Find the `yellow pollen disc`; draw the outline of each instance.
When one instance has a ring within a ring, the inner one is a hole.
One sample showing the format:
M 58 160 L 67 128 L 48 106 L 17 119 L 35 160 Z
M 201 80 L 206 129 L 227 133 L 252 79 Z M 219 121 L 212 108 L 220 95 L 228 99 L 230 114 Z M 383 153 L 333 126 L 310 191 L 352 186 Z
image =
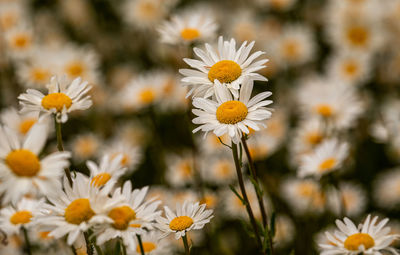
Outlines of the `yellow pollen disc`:
M 20 224 L 25 224 L 30 222 L 32 217 L 33 217 L 31 213 L 32 212 L 26 211 L 19 211 L 15 213 L 10 217 L 10 222 L 15 225 Z
M 141 224 L 131 224 L 128 226 L 135 228 L 140 228 L 141 226 Z
M 48 81 L 50 77 L 50 72 L 48 70 L 40 68 L 36 68 L 32 70 L 31 71 L 31 79 L 36 82 L 40 82 L 42 83 Z
M 89 199 L 84 198 L 80 198 L 75 200 L 69 204 L 67 208 L 65 210 L 65 215 L 64 213 L 65 220 L 69 223 L 78 225 L 85 221 L 87 221 L 91 219 L 95 214 L 90 205 L 90 203 Z
M 284 45 L 283 52 L 284 56 L 289 59 L 296 59 L 299 57 L 300 51 L 299 44 L 295 41 L 289 41 Z
M 7 30 L 12 27 L 17 23 L 17 16 L 13 13 L 5 13 L 5 14 L 0 16 L 0 26 L 3 30 Z
M 356 26 L 349 28 L 347 31 L 347 37 L 351 44 L 355 46 L 361 47 L 366 45 L 369 39 L 369 33 L 367 29 L 361 26 Z
M 303 197 L 310 197 L 316 192 L 316 188 L 313 184 L 309 183 L 302 183 L 297 187 L 299 194 Z
M 242 121 L 247 117 L 248 111 L 247 106 L 243 103 L 239 101 L 228 101 L 224 103 L 223 103 L 217 108 L 216 115 L 217 120 L 221 123 L 228 124 L 235 124 Z
M 153 102 L 155 99 L 155 94 L 153 90 L 151 89 L 143 89 L 139 94 L 139 98 L 141 102 L 145 104 L 149 104 Z
M 114 208 L 109 212 L 108 217 L 109 217 L 114 220 L 113 227 L 120 230 L 124 230 L 128 228 L 129 224 L 129 222 L 135 219 L 136 219 L 136 214 L 134 210 L 133 210 L 128 206 L 123 206 Z
M 214 64 L 210 69 L 208 73 L 208 78 L 212 83 L 216 79 L 220 81 L 222 83 L 230 83 L 234 81 L 238 78 L 239 78 L 242 72 L 242 70 L 240 66 L 235 62 L 230 60 L 223 60 Z
M 105 185 L 111 178 L 111 175 L 107 173 L 101 173 L 92 178 L 91 183 L 93 185 L 97 187 L 101 187 Z
M 25 120 L 20 123 L 19 128 L 20 133 L 25 135 L 36 122 L 38 120 L 34 118 L 30 118 Z
M 334 167 L 336 163 L 336 159 L 334 158 L 329 158 L 325 160 L 319 165 L 319 170 L 322 172 L 330 169 Z
M 96 140 L 90 137 L 81 137 L 76 143 L 75 150 L 77 154 L 82 156 L 83 157 L 89 157 L 94 154 L 95 151 L 97 147 L 97 143 Z
M 82 76 L 82 73 L 83 75 L 85 69 L 83 63 L 78 61 L 75 61 L 68 63 L 65 68 L 65 70 L 68 75 L 73 77 Z
M 220 176 L 224 177 L 228 176 L 232 173 L 232 169 L 230 164 L 226 162 L 222 162 L 218 164 L 217 169 Z
M 38 235 L 40 239 L 46 240 L 53 239 L 53 237 L 51 236 L 49 236 L 50 231 L 41 231 L 43 232 L 39 232 Z
M 316 107 L 316 109 L 317 113 L 323 116 L 324 117 L 331 117 L 329 116 L 333 115 L 333 110 L 331 106 L 327 104 L 321 104 Z
M 49 110 L 54 108 L 59 112 L 61 112 L 64 106 L 68 109 L 72 104 L 72 101 L 70 97 L 63 93 L 52 93 L 47 95 L 42 99 L 41 104 L 45 109 Z
M 183 176 L 188 177 L 192 175 L 192 166 L 190 161 L 185 161 L 180 164 L 179 169 Z
M 209 208 L 214 208 L 217 202 L 216 198 L 214 196 L 210 195 L 206 195 L 200 200 L 200 204 L 206 204 L 206 207 Z
M 13 40 L 13 46 L 16 48 L 21 48 L 19 49 L 26 48 L 30 45 L 30 37 L 24 34 L 19 34 L 21 35 L 17 35 Z
M 353 62 L 347 62 L 349 63 L 345 63 L 343 67 L 343 73 L 346 75 L 352 76 L 356 74 L 357 74 L 358 68 L 357 64 Z
M 323 137 L 322 135 L 316 132 L 312 133 L 310 133 L 306 135 L 306 140 L 309 144 L 313 145 L 317 145 L 318 144 L 322 141 Z
M 154 243 L 150 242 L 142 242 L 143 249 L 145 253 L 146 253 L 150 252 L 156 248 L 156 245 Z M 139 254 L 141 252 L 140 247 L 138 244 L 136 250 Z
M 366 248 L 364 249 L 368 249 L 374 246 L 375 244 L 374 240 L 369 234 L 363 233 L 358 233 L 356 234 L 351 235 L 345 240 L 344 245 L 344 247 L 348 250 L 352 251 L 356 251 L 358 250 L 360 245 L 362 245 Z
M 196 39 L 200 36 L 200 32 L 196 29 L 192 28 L 186 28 L 181 31 L 181 36 L 184 40 L 189 41 Z
M 176 231 L 182 231 L 188 229 L 194 223 L 192 218 L 191 218 L 187 216 L 178 216 L 171 221 L 169 225 L 170 229 Z
M 5 162 L 9 167 L 15 175 L 22 177 L 31 177 L 36 176 L 39 171 L 40 171 L 40 162 L 38 158 L 35 154 L 28 150 L 22 149 L 18 149 L 20 150 L 15 150 L 9 153 L 5 159 Z

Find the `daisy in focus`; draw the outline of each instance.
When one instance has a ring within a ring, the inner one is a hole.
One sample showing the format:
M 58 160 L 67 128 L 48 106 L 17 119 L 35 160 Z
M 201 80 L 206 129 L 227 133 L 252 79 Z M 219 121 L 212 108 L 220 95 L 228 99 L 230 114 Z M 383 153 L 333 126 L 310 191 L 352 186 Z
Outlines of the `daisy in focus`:
M 23 141 L 19 139 L 18 132 L 7 127 L 0 127 L 0 177 L 2 181 L 0 188 L 0 193 L 4 194 L 2 201 L 4 203 L 11 201 L 16 202 L 23 196 L 27 194 L 47 194 L 59 189 L 60 185 L 59 179 L 63 174 L 65 169 L 69 164 L 68 159 L 70 156 L 70 152 L 55 152 L 41 159 L 38 157 L 46 143 L 48 131 L 46 124 L 38 123 L 33 126 L 25 137 Z
M 207 13 L 202 12 L 194 9 L 193 11 L 188 11 L 180 15 L 176 15 L 171 18 L 171 21 L 166 21 L 158 30 L 160 34 L 162 42 L 173 44 L 186 43 L 190 43 L 196 41 L 206 41 L 215 38 L 215 32 L 218 27 L 214 20 L 214 18 Z
M 57 122 L 65 123 L 68 119 L 68 115 L 67 114 L 75 110 L 84 110 L 89 108 L 92 104 L 92 102 L 89 95 L 86 95 L 92 87 L 86 82 L 81 82 L 81 78 L 77 78 L 68 84 L 63 77 L 61 80 L 54 76 L 52 77 L 48 86 L 48 94 L 44 95 L 37 90 L 32 89 L 28 89 L 26 93 L 21 94 L 18 98 L 22 106 L 21 113 L 38 112 L 46 115 L 55 114 Z
M 112 158 L 108 155 L 104 155 L 101 159 L 99 165 L 92 161 L 87 161 L 86 164 L 90 172 L 91 184 L 99 188 L 102 187 L 108 183 L 116 183 L 121 176 L 126 172 L 127 168 L 121 166 L 121 162 L 124 156 L 121 154 Z M 110 185 L 111 187 L 114 185 Z
M 157 228 L 164 232 L 163 236 L 166 236 L 172 233 L 175 233 L 175 238 L 178 239 L 186 235 L 186 233 L 192 230 L 201 229 L 213 218 L 213 210 L 206 210 L 206 204 L 199 205 L 199 202 L 193 203 L 185 201 L 182 206 L 177 205 L 177 209 L 176 214 L 167 206 L 164 207 L 165 213 L 166 218 L 161 216 L 156 219 L 157 223 Z
M 238 91 L 245 78 L 251 78 L 252 80 L 267 81 L 265 77 L 255 72 L 267 66 L 263 65 L 268 62 L 268 59 L 262 59 L 254 62 L 257 58 L 264 54 L 261 50 L 249 55 L 254 45 L 254 41 L 247 45 L 247 41 L 243 43 L 237 51 L 236 48 L 236 42 L 233 38 L 229 41 L 224 41 L 222 36 L 219 37 L 217 50 L 208 44 L 205 44 L 206 51 L 198 48 L 193 49 L 195 53 L 201 60 L 190 59 L 186 58 L 184 60 L 189 66 L 198 70 L 188 69 L 179 69 L 180 73 L 185 76 L 181 81 L 188 86 L 192 86 L 187 96 L 201 97 L 208 98 L 214 94 L 214 86 L 217 81 L 227 87 L 236 98 L 238 98 Z
M 386 223 L 390 220 L 386 218 L 378 223 L 378 216 L 371 218 L 369 214 L 365 221 L 357 227 L 352 221 L 345 217 L 343 221 L 336 220 L 336 225 L 340 229 L 332 234 L 328 232 L 325 233 L 331 244 L 319 244 L 322 250 L 321 255 L 339 255 L 344 254 L 348 255 L 365 254 L 399 254 L 394 248 L 390 247 L 391 243 L 400 236 L 394 234 L 389 234 L 390 230 L 390 227 L 385 227 Z
M 239 100 L 234 100 L 228 88 L 216 80 L 215 87 L 215 94 L 217 102 L 204 98 L 194 98 L 193 103 L 194 108 L 193 112 L 197 117 L 193 119 L 193 124 L 199 124 L 201 125 L 192 131 L 194 133 L 200 130 L 204 131 L 206 135 L 209 131 L 213 131 L 216 136 L 221 136 L 227 133 L 235 144 L 237 144 L 242 136 L 242 133 L 250 134 L 249 127 L 256 131 L 260 130 L 259 126 L 264 126 L 263 121 L 271 117 L 271 110 L 265 107 L 272 103 L 272 100 L 264 100 L 272 94 L 271 92 L 262 92 L 250 99 L 253 87 L 253 80 L 247 78 L 242 85 L 240 92 Z

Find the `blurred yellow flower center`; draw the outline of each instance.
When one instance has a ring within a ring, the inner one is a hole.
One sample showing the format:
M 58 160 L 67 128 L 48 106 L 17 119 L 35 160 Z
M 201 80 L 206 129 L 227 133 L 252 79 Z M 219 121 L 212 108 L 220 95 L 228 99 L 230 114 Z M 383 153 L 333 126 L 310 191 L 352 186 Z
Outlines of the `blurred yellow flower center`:
M 105 185 L 111 178 L 111 175 L 107 173 L 100 173 L 92 178 L 91 183 L 93 185 L 97 187 L 101 187 Z
M 303 183 L 299 184 L 298 188 L 297 188 L 300 195 L 307 198 L 312 196 L 316 191 L 316 187 L 312 183 L 306 182 L 307 183 Z
M 15 225 L 20 224 L 25 224 L 30 222 L 32 217 L 32 216 L 31 212 L 25 210 L 23 211 L 19 211 L 13 214 L 10 219 L 10 222 Z
M 36 82 L 46 82 L 50 77 L 50 72 L 48 70 L 41 68 L 35 68 L 31 70 L 31 79 Z
M 54 108 L 59 112 L 61 112 L 65 105 L 66 109 L 68 109 L 72 105 L 72 101 L 70 97 L 63 93 L 52 93 L 47 95 L 42 99 L 41 104 L 45 109 L 49 110 Z
M 296 41 L 292 40 L 289 41 L 288 40 L 284 46 L 283 51 L 284 56 L 289 59 L 297 59 L 299 55 L 300 51 L 299 45 Z
M 34 118 L 30 118 L 25 120 L 24 120 L 20 123 L 19 128 L 20 133 L 24 134 L 25 135 L 36 122 L 38 120 Z
M 330 169 L 335 166 L 336 163 L 336 159 L 334 158 L 329 158 L 325 160 L 319 165 L 319 170 L 321 171 L 325 171 Z
M 13 46 L 16 48 L 27 48 L 30 44 L 30 39 L 31 39 L 28 35 L 24 34 L 20 34 L 15 37 L 14 36 L 13 42 Z
M 217 108 L 216 115 L 217 120 L 221 123 L 228 124 L 235 124 L 244 120 L 248 114 L 248 110 L 245 104 L 239 101 L 228 101 L 224 103 L 223 103 Z
M 51 236 L 49 236 L 50 231 L 43 231 L 38 233 L 39 238 L 44 240 L 53 239 L 53 237 Z
M 322 141 L 323 137 L 322 135 L 316 132 L 312 132 L 312 133 L 307 134 L 306 139 L 307 142 L 312 145 L 316 145 L 320 143 Z
M 76 145 L 74 147 L 74 151 L 79 155 L 82 157 L 87 158 L 92 156 L 90 155 L 93 155 L 98 147 L 98 145 L 97 140 L 92 137 L 89 136 L 85 137 L 81 137 L 76 141 Z
M 40 162 L 38 158 L 35 154 L 28 150 L 24 149 L 18 149 L 20 150 L 15 150 L 9 153 L 5 159 L 5 162 L 13 172 L 16 175 L 22 177 L 31 177 L 36 176 L 40 169 Z
M 200 32 L 196 29 L 192 28 L 186 28 L 181 31 L 181 37 L 185 40 L 190 41 L 195 39 L 199 37 L 200 36 Z
M 153 90 L 151 89 L 143 89 L 139 94 L 139 98 L 142 103 L 149 104 L 153 102 L 155 98 L 155 94 Z
M 17 22 L 17 17 L 15 13 L 3 13 L 0 17 L 0 27 L 4 30 L 6 30 L 10 28 L 16 24 Z
M 82 62 L 76 61 L 72 61 L 66 65 L 65 70 L 68 75 L 73 77 L 82 76 L 83 73 L 85 68 L 84 67 Z
M 358 67 L 356 63 L 351 61 L 352 62 L 348 62 L 344 64 L 343 69 L 343 73 L 346 75 L 352 76 L 356 74 L 357 74 L 358 70 Z
M 365 27 L 359 26 L 352 26 L 354 27 L 350 27 L 347 31 L 347 37 L 351 44 L 355 46 L 361 47 L 366 45 L 368 41 L 369 37 L 369 33 L 367 29 Z
M 239 78 L 242 72 L 242 70 L 240 66 L 235 62 L 230 60 L 223 60 L 214 64 L 210 69 L 208 74 L 208 78 L 212 83 L 216 79 L 218 80 L 222 83 L 230 83 L 234 81 L 238 78 Z
M 211 195 L 206 195 L 200 200 L 200 204 L 206 204 L 206 207 L 209 208 L 214 208 L 217 202 L 217 200 L 215 196 Z
M 364 249 L 368 249 L 374 246 L 375 244 L 374 240 L 369 234 L 363 233 L 358 233 L 356 234 L 351 235 L 345 240 L 344 245 L 344 247 L 348 250 L 352 251 L 356 251 L 358 250 L 360 245 L 362 245 L 366 248 Z
M 188 177 L 192 175 L 192 165 L 190 161 L 188 160 L 186 160 L 180 164 L 179 169 L 180 170 L 182 175 L 186 177 Z
M 225 177 L 229 176 L 232 172 L 232 170 L 231 165 L 227 162 L 222 162 L 218 164 L 217 169 L 218 173 L 221 177 Z
M 182 231 L 188 229 L 194 223 L 192 218 L 191 218 L 187 216 L 178 216 L 171 221 L 169 225 L 170 229 L 174 231 Z
M 329 117 L 333 114 L 333 110 L 331 106 L 327 104 L 321 104 L 316 107 L 316 109 L 317 113 L 323 116 L 324 117 Z
M 154 243 L 150 242 L 142 242 L 143 249 L 145 253 L 146 253 L 150 252 L 156 248 L 156 245 Z M 138 244 L 136 250 L 139 254 L 141 252 L 140 247 Z
M 109 217 L 114 220 L 114 222 L 113 227 L 120 230 L 124 230 L 128 228 L 129 224 L 129 222 L 135 219 L 136 219 L 136 214 L 134 210 L 133 210 L 128 206 L 123 206 L 114 208 L 109 212 L 108 217 Z
M 67 208 L 65 210 L 65 215 L 64 213 L 65 220 L 69 223 L 78 225 L 85 221 L 87 221 L 91 219 L 95 214 L 90 205 L 90 203 L 89 199 L 84 198 L 80 198 L 75 200 L 69 204 Z

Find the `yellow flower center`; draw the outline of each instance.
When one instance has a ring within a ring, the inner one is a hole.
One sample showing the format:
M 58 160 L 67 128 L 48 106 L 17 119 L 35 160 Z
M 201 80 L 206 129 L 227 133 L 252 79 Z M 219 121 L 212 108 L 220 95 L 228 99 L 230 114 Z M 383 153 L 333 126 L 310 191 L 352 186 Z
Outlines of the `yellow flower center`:
M 20 224 L 25 224 L 30 222 L 32 217 L 33 217 L 30 211 L 23 210 L 25 211 L 19 211 L 13 214 L 10 218 L 10 222 L 15 225 Z
M 345 240 L 344 245 L 344 247 L 348 250 L 352 251 L 356 251 L 358 250 L 360 245 L 363 245 L 365 249 L 368 249 L 374 246 L 375 244 L 374 240 L 369 234 L 363 233 L 359 233 L 351 235 Z
M 325 160 L 319 165 L 319 170 L 322 172 L 329 170 L 335 166 L 336 162 L 337 162 L 335 158 L 329 158 Z
M 113 227 L 120 230 L 124 230 L 128 228 L 129 224 L 129 222 L 135 219 L 136 219 L 136 214 L 134 210 L 133 210 L 128 206 L 123 206 L 114 208 L 109 212 L 108 217 L 109 217 L 114 220 Z
M 38 158 L 35 154 L 28 150 L 22 149 L 18 149 L 20 150 L 15 150 L 9 153 L 5 159 L 5 162 L 13 172 L 16 175 L 22 177 L 31 177 L 36 176 L 36 175 L 40 170 L 40 162 Z
M 85 158 L 91 157 L 91 155 L 93 155 L 95 151 L 98 146 L 97 142 L 94 138 L 90 137 L 82 137 L 78 140 L 77 140 L 74 150 L 77 154 Z
M 52 239 L 54 238 L 51 236 L 49 236 L 50 231 L 43 231 L 38 233 L 38 237 L 43 240 L 47 240 Z
M 174 231 L 182 231 L 187 229 L 194 223 L 192 218 L 191 218 L 187 216 L 178 216 L 171 221 L 169 225 L 170 229 Z
M 82 73 L 83 75 L 85 69 L 83 63 L 78 61 L 72 61 L 66 65 L 65 70 L 68 75 L 72 77 L 82 76 Z
M 31 40 L 30 36 L 26 34 L 18 34 L 20 35 L 16 35 L 13 39 L 13 44 L 14 48 L 24 49 L 25 48 L 29 47 Z
M 0 26 L 3 30 L 7 30 L 12 27 L 17 23 L 17 19 L 18 19 L 15 13 L 4 13 L 4 14 L 0 16 Z
M 289 41 L 288 41 L 284 44 L 283 53 L 284 56 L 289 59 L 294 60 L 298 58 L 300 53 L 300 49 L 299 45 L 296 41 L 292 40 L 291 40 Z
M 93 185 L 97 187 L 101 187 L 105 185 L 111 178 L 111 175 L 107 173 L 100 173 L 92 178 L 91 183 Z
M 155 98 L 155 94 L 153 90 L 151 89 L 143 89 L 139 94 L 139 98 L 141 102 L 145 104 L 149 104 L 153 102 Z
M 247 117 L 248 111 L 247 106 L 243 103 L 239 101 L 228 101 L 224 103 L 223 103 L 217 108 L 216 115 L 217 120 L 221 123 L 228 124 L 235 124 L 242 121 Z
M 322 141 L 323 137 L 322 135 L 316 132 L 313 132 L 306 135 L 306 140 L 309 144 L 313 145 L 317 145 L 318 144 Z
M 192 174 L 192 165 L 190 161 L 188 160 L 183 161 L 180 165 L 179 168 L 179 169 L 181 173 L 184 177 L 190 177 Z
M 368 30 L 364 27 L 360 26 L 352 26 L 354 27 L 350 27 L 347 31 L 347 37 L 350 43 L 355 46 L 360 47 L 361 47 L 365 46 L 368 42 L 369 38 L 369 34 Z
M 343 73 L 346 75 L 351 76 L 356 75 L 358 71 L 358 67 L 356 63 L 352 61 L 348 62 L 343 65 Z
M 72 104 L 72 101 L 70 97 L 63 93 L 52 93 L 47 95 L 42 99 L 41 104 L 45 109 L 49 110 L 54 108 L 59 112 L 61 112 L 64 106 L 68 109 Z
M 19 128 L 20 133 L 25 135 L 36 122 L 38 120 L 34 118 L 30 118 L 25 120 L 24 120 L 20 123 Z
M 41 68 L 35 68 L 31 70 L 31 78 L 33 81 L 42 83 L 48 81 L 50 77 L 50 72 L 48 70 Z
M 209 208 L 214 208 L 216 206 L 217 200 L 215 196 L 209 195 L 205 195 L 200 201 L 201 204 L 206 204 L 206 207 Z
M 242 70 L 240 66 L 235 62 L 230 60 L 223 60 L 214 64 L 210 69 L 208 74 L 208 78 L 212 83 L 216 79 L 218 80 L 222 83 L 230 83 L 234 81 L 238 78 L 239 78 L 242 72 Z
M 69 223 L 77 225 L 81 224 L 82 222 L 90 220 L 95 214 L 90 205 L 90 203 L 89 199 L 83 198 L 79 198 L 70 203 L 66 209 L 65 210 L 65 215 L 64 213 L 65 220 Z
M 218 174 L 222 177 L 227 177 L 227 176 L 231 175 L 232 171 L 231 165 L 227 162 L 220 162 L 217 167 Z
M 302 197 L 306 197 L 307 198 L 312 196 L 316 191 L 316 186 L 311 183 L 305 182 L 307 183 L 303 183 L 299 184 L 298 188 L 297 189 L 299 193 Z
M 199 33 L 198 29 L 190 28 L 184 28 L 181 32 L 181 36 L 184 40 L 189 41 L 196 39 L 200 36 L 200 31 Z
M 331 106 L 327 104 L 321 104 L 316 107 L 316 109 L 317 113 L 324 117 L 329 117 L 333 114 L 333 110 Z
M 154 243 L 150 242 L 142 242 L 142 246 L 145 253 L 146 253 L 150 252 L 156 248 L 156 245 Z M 139 254 L 141 252 L 140 247 L 138 244 L 136 250 Z

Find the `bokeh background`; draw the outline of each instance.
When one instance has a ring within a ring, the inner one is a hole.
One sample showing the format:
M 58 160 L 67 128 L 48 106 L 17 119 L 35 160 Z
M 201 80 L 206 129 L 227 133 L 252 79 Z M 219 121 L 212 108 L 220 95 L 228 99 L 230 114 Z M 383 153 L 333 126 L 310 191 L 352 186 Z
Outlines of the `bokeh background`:
M 273 92 L 274 112 L 265 130 L 250 136 L 249 145 L 265 190 L 269 216 L 276 215 L 275 254 L 318 254 L 317 243 L 327 242 L 320 234 L 334 225 L 334 220 L 345 215 L 359 223 L 369 213 L 391 218 L 392 231 L 400 233 L 399 211 L 400 201 L 400 102 L 399 98 L 400 68 L 400 0 L 229 0 L 213 1 L 155 0 L 0 0 L 0 108 L 3 123 L 12 107 L 19 110 L 17 96 L 28 88 L 45 89 L 45 85 L 52 75 L 66 75 L 70 78 L 81 76 L 93 85 L 91 95 L 95 103 L 89 110 L 72 115 L 63 128 L 64 146 L 73 153 L 72 169 L 87 173 L 86 160 L 98 160 L 105 152 L 126 153 L 125 163 L 131 170 L 123 179 L 131 179 L 135 187 L 150 186 L 152 194 L 159 195 L 165 204 L 174 206 L 176 202 L 202 200 L 215 210 L 215 217 L 205 229 L 190 236 L 194 243 L 193 254 L 257 254 L 254 240 L 247 236 L 248 222 L 244 209 L 229 189 L 230 184 L 235 185 L 235 174 L 229 149 L 224 147 L 212 133 L 204 139 L 202 134 L 192 134 L 193 129 L 190 99 L 185 98 L 186 90 L 180 83 L 181 76 L 177 70 L 188 66 L 181 60 L 186 57 L 193 58 L 193 46 L 204 48 L 204 42 L 168 44 L 162 42 L 159 30 L 173 16 L 192 11 L 199 12 L 214 19 L 218 27 L 216 35 L 206 42 L 215 44 L 219 35 L 227 39 L 234 38 L 239 46 L 243 41 L 255 41 L 254 50 L 264 51 L 269 61 L 262 73 L 270 81 L 255 83 L 256 92 L 268 90 Z M 326 179 L 317 180 L 297 178 L 298 158 L 306 149 L 308 143 L 311 147 L 321 142 L 323 135 L 305 119 L 302 109 L 304 100 L 330 96 L 306 86 L 313 83 L 329 84 L 344 83 L 356 97 L 332 102 L 343 110 L 350 109 L 356 104 L 361 105 L 337 136 L 350 144 L 350 153 L 342 168 Z M 335 188 L 339 188 L 346 198 L 344 209 L 335 199 Z M 46 151 L 54 151 L 56 144 L 54 133 Z M 308 138 L 307 142 L 299 143 L 303 136 Z M 4 254 L 5 248 L 0 245 L 0 253 Z M 182 249 L 177 242 L 177 253 Z

